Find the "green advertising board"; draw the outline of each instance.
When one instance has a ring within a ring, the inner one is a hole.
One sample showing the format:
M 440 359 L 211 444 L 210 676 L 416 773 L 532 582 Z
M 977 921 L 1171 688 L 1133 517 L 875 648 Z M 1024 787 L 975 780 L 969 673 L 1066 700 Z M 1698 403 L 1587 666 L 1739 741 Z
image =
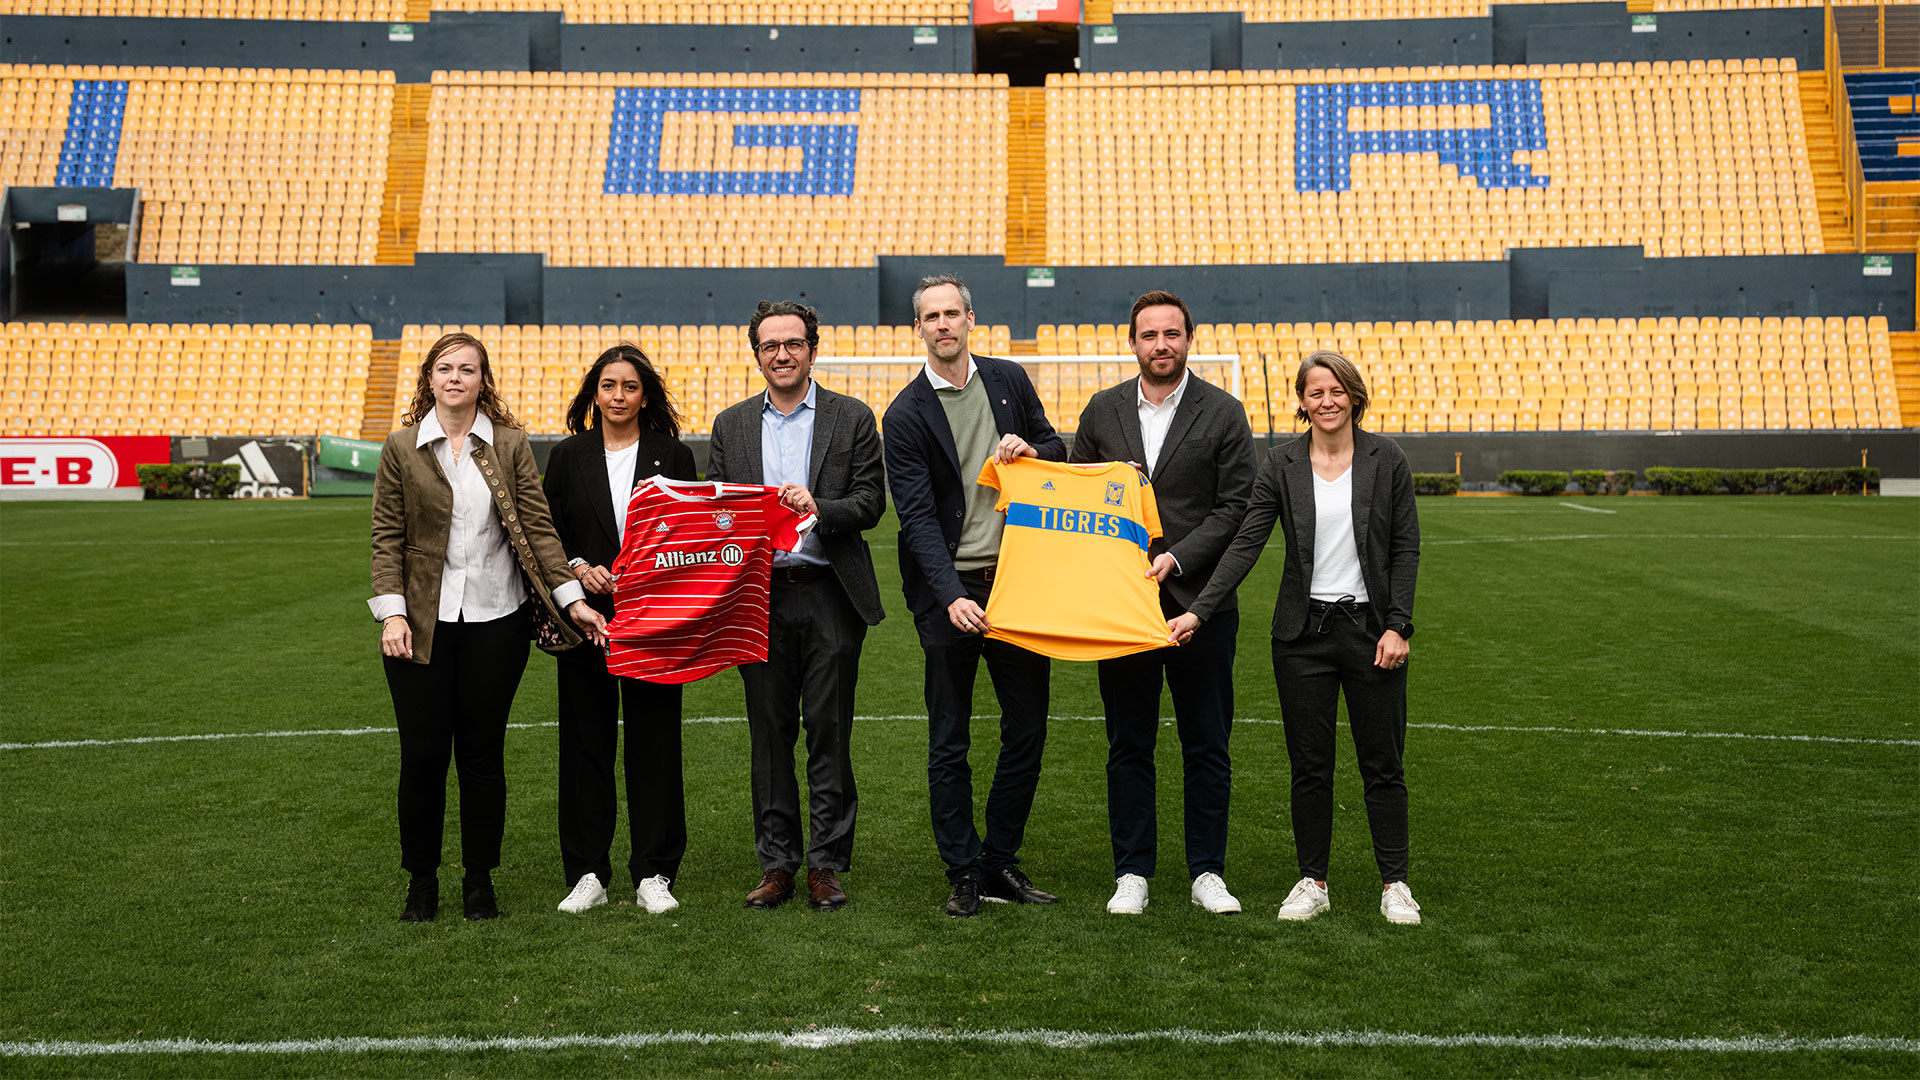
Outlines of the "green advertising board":
M 320 465 L 337 470 L 365 473 L 370 475 L 376 472 L 383 444 L 379 442 L 324 436 L 318 438 L 318 461 Z

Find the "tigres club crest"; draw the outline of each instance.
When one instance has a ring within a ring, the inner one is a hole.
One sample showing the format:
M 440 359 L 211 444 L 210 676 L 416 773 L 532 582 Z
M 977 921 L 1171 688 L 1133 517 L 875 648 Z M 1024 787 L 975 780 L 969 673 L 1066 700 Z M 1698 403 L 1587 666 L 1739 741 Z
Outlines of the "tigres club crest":
M 1105 502 L 1110 505 L 1117 506 L 1123 505 L 1125 486 L 1119 482 L 1108 481 L 1106 485 L 1106 491 Z

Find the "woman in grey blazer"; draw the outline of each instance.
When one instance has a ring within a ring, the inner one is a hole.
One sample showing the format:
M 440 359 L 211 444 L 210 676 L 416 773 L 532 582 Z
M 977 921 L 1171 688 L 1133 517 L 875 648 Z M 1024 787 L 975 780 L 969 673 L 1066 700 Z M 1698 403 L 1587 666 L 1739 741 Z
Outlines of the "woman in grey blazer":
M 412 874 L 402 920 L 424 922 L 437 915 L 447 767 L 456 762 L 459 776 L 464 914 L 469 920 L 499 915 L 490 872 L 499 864 L 505 812 L 504 741 L 509 710 L 536 634 L 543 649 L 564 650 L 582 641 L 568 617 L 596 641 L 603 641 L 604 618 L 586 602 L 556 536 L 527 436 L 500 398 L 481 342 L 457 332 L 442 337 L 427 351 L 402 429 L 389 435 L 378 462 L 371 528 L 371 610 L 382 626 L 380 642 L 401 745 L 398 808 L 403 868 Z
M 1369 401 L 1364 381 L 1351 361 L 1335 351 L 1318 351 L 1304 359 L 1296 376 L 1297 419 L 1309 423 L 1307 434 L 1271 450 L 1258 471 L 1250 509 L 1197 601 L 1169 624 L 1170 640 L 1182 642 L 1229 597 L 1254 566 L 1277 521 L 1285 535 L 1285 561 L 1272 628 L 1274 668 L 1292 773 L 1291 808 L 1301 878 L 1278 912 L 1282 920 L 1305 920 L 1329 909 L 1327 869 L 1331 840 L 1338 697 L 1345 694 L 1383 893 L 1380 910 L 1393 923 L 1418 924 L 1419 910 L 1408 889 L 1408 812 L 1402 759 L 1407 717 L 1406 674 L 1419 546 L 1419 531 L 1410 468 L 1397 443 L 1357 428 Z

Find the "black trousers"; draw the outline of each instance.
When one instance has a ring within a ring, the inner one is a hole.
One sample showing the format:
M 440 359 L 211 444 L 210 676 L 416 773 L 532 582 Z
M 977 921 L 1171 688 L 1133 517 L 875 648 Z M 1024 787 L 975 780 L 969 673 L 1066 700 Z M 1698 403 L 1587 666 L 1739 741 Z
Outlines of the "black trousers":
M 489 872 L 499 865 L 505 814 L 504 739 L 510 708 L 528 658 L 531 628 L 524 610 L 489 622 L 437 622 L 430 664 L 383 656 L 385 673 L 394 706 L 401 752 L 398 792 L 398 813 L 403 868 L 415 875 L 436 873 L 441 862 L 446 806 L 446 777 L 450 759 L 457 766 L 463 869 L 470 874 Z
M 604 886 L 613 886 L 610 853 L 617 815 L 614 763 L 623 708 L 626 732 L 621 758 L 627 795 L 631 853 L 628 866 L 634 884 L 656 875 L 675 878 L 687 844 L 682 765 L 682 685 L 660 684 L 608 674 L 603 651 L 588 642 L 557 656 L 559 761 L 558 821 L 564 873 L 570 886 L 586 873 L 597 874 Z
M 830 571 L 823 577 L 808 582 L 772 582 L 768 661 L 742 666 L 751 751 L 750 773 L 756 850 L 761 869 L 797 872 L 803 866 L 844 872 L 850 867 L 858 799 L 851 760 L 851 739 L 859 661 L 867 627 Z M 794 756 L 795 743 L 803 726 L 806 734 L 809 840 L 803 844 Z
M 1233 711 L 1233 671 L 1239 621 L 1237 609 L 1229 609 L 1204 622 L 1186 644 L 1098 662 L 1098 672 L 1108 736 L 1108 809 L 1116 878 L 1125 874 L 1154 877 L 1157 857 L 1156 770 L 1154 758 L 1163 682 L 1171 694 L 1183 756 L 1185 845 L 1188 876 L 1224 872 L 1232 775 L 1229 744 Z M 1180 611 L 1165 592 L 1161 601 L 1170 618 Z
M 943 608 L 916 618 L 916 626 L 926 658 L 925 695 L 929 718 L 929 787 L 931 816 L 937 849 L 952 880 L 1015 865 L 1036 790 L 1046 736 L 1051 661 L 1029 650 L 955 629 Z M 984 843 L 974 824 L 972 774 L 969 757 L 974 680 L 983 655 L 1001 707 L 1000 751 L 986 806 Z M 992 585 L 987 571 L 971 571 L 959 575 L 969 597 L 984 608 Z
M 1376 859 L 1383 883 L 1407 880 L 1409 854 L 1408 801 L 1402 761 L 1407 721 L 1407 669 L 1381 669 L 1372 664 L 1379 635 L 1370 629 L 1371 619 L 1354 620 L 1335 610 L 1323 620 L 1316 613 L 1295 641 L 1273 641 L 1273 663 L 1291 768 L 1291 811 L 1300 875 L 1318 880 L 1327 878 L 1332 828 L 1337 706 L 1344 691 Z

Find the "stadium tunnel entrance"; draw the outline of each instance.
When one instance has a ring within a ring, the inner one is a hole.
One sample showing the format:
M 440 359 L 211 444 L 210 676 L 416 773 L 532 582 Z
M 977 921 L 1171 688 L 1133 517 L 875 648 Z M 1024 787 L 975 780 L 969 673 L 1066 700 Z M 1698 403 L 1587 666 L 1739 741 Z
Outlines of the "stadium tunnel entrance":
M 5 279 L 0 284 L 0 298 L 6 318 L 83 318 L 124 321 L 127 312 L 126 269 L 137 199 L 135 191 L 91 188 L 15 188 L 8 190 L 3 218 Z
M 1076 24 L 1039 22 L 1006 22 L 975 26 L 974 48 L 976 72 L 986 74 L 1006 73 L 1010 85 L 1017 87 L 1042 87 L 1048 74 L 1070 73 L 1079 70 L 1080 30 Z

